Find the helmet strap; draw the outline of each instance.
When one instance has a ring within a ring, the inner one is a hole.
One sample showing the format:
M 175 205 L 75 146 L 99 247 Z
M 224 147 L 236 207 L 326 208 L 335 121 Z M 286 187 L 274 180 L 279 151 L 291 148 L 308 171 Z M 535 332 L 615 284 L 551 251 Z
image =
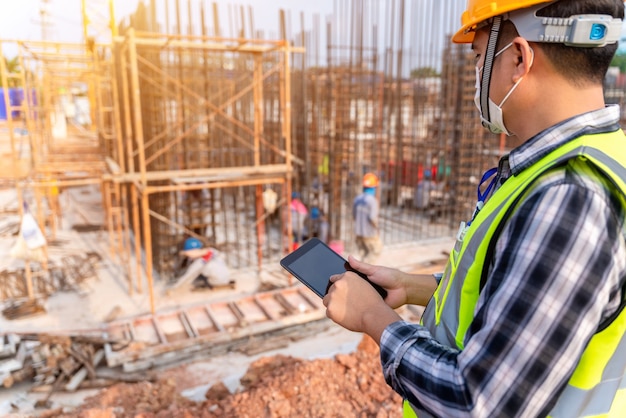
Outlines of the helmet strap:
M 482 75 L 481 80 L 481 98 L 480 96 L 481 111 L 483 118 L 490 122 L 491 122 L 489 107 L 490 82 L 491 82 L 492 69 L 496 54 L 497 43 L 500 35 L 500 30 L 502 22 L 502 16 L 495 16 L 493 20 L 486 49 Z

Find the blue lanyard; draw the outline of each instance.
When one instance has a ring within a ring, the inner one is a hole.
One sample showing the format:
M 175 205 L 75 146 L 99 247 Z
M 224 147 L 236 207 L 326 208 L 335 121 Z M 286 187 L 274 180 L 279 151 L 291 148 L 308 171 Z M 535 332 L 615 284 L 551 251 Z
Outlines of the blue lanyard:
M 490 194 L 491 190 L 495 184 L 497 176 L 493 176 L 497 173 L 497 166 L 486 171 L 483 175 L 480 183 L 477 188 L 477 200 L 483 204 L 489 194 Z M 481 188 L 483 185 L 490 178 L 492 178 L 485 191 L 485 192 L 481 194 Z
M 484 205 L 485 201 L 491 192 L 496 182 L 497 176 L 495 175 L 497 172 L 497 166 L 488 170 L 484 173 L 480 182 L 477 188 L 477 203 L 476 208 L 471 220 L 467 222 L 467 226 L 471 225 L 471 223 L 475 218 Z M 490 181 L 483 193 L 481 193 L 481 187 L 488 181 Z

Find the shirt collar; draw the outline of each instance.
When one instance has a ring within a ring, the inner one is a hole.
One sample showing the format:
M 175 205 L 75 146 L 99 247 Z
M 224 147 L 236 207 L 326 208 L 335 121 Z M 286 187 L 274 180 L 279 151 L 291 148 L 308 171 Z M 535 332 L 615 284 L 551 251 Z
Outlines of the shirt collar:
M 611 132 L 619 129 L 620 109 L 618 105 L 609 105 L 602 109 L 589 112 L 568 119 L 541 132 L 510 152 L 508 160 L 512 174 L 516 175 L 542 158 L 557 148 L 583 135 L 596 133 Z

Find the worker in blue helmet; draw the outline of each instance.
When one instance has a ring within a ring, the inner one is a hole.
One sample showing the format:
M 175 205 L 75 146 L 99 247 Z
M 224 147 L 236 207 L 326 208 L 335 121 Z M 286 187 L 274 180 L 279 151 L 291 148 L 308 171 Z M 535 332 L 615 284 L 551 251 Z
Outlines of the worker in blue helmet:
M 205 247 L 199 239 L 191 237 L 185 240 L 181 254 L 192 261 L 183 274 L 166 287 L 166 291 L 170 291 L 180 287 L 185 284 L 192 282 L 193 288 L 198 289 L 206 288 L 207 289 L 229 286 L 234 288 L 235 281 L 230 279 L 230 271 L 221 253 L 213 247 Z
M 305 236 L 308 238 L 312 237 L 316 237 L 322 241 L 326 243 L 328 242 L 329 228 L 329 224 L 326 216 L 324 212 L 316 205 L 312 206 L 309 214 L 307 217 L 305 224 Z

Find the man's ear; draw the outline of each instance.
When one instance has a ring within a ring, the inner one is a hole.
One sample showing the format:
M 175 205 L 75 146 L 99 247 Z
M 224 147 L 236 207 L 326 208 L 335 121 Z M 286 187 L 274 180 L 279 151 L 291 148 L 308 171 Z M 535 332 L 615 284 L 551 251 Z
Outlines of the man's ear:
M 521 78 L 525 76 L 529 72 L 534 60 L 534 52 L 527 40 L 521 37 L 516 37 L 512 42 L 512 48 L 516 56 L 516 66 L 513 75 L 513 82 L 517 82 Z

